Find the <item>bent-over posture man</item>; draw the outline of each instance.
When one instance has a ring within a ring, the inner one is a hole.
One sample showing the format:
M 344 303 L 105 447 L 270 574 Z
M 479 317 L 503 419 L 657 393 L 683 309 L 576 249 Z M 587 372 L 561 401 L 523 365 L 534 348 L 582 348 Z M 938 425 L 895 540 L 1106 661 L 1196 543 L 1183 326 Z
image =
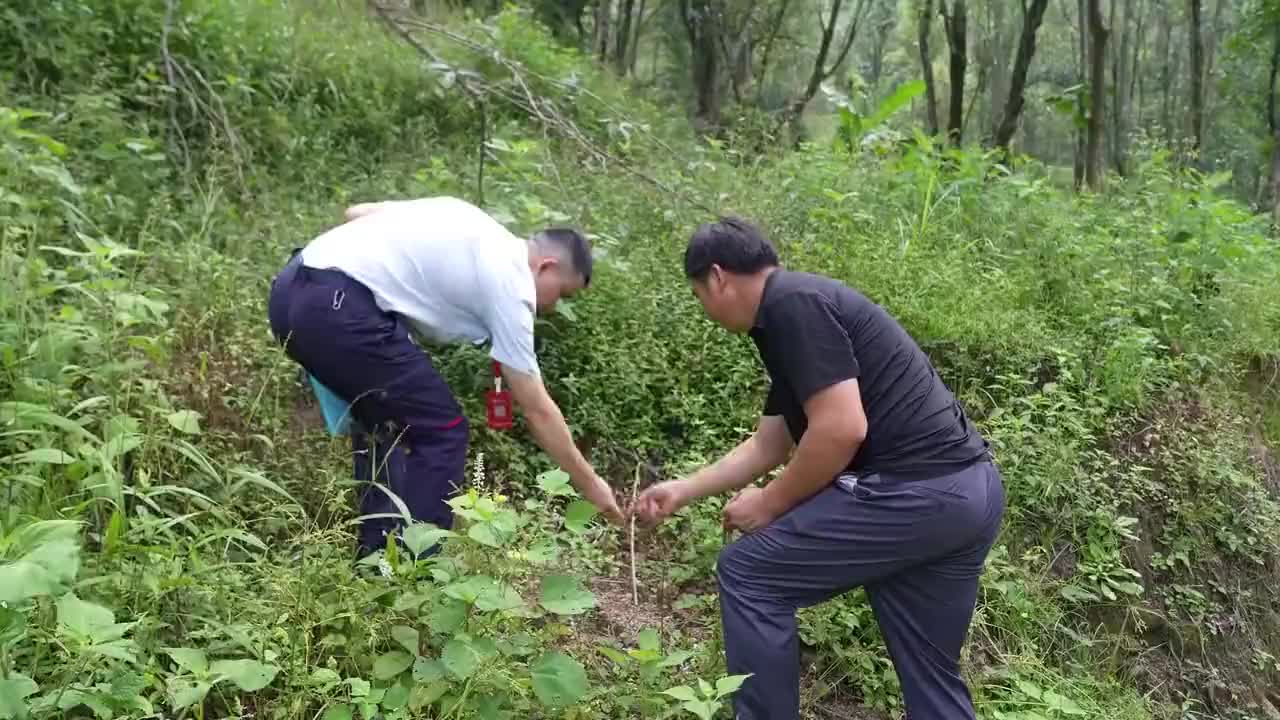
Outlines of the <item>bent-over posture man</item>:
M 633 508 L 645 522 L 657 522 L 695 499 L 742 488 L 786 462 L 785 469 L 764 487 L 743 488 L 723 509 L 724 524 L 745 534 L 720 553 L 717 571 L 728 672 L 752 674 L 734 699 L 738 720 L 796 720 L 799 716 L 799 658 L 795 612 L 861 585 L 865 588 L 902 685 L 908 715 L 914 720 L 953 720 L 976 717 L 957 665 L 976 601 L 980 573 L 1000 526 L 1005 502 L 1001 478 L 981 438 L 917 344 L 885 310 L 842 283 L 824 277 L 780 269 L 774 248 L 758 229 L 737 218 L 699 227 L 686 249 L 685 271 L 707 315 L 728 330 L 751 335 L 772 383 L 756 432 L 721 460 L 689 477 L 651 486 Z
M 447 499 L 463 483 L 469 435 L 468 424 L 456 399 L 428 356 L 410 336 L 411 329 L 435 342 L 492 342 L 491 357 L 501 365 L 502 375 L 537 442 L 570 476 L 575 487 L 614 522 L 622 517 L 611 490 L 577 449 L 562 414 L 542 384 L 534 344 L 534 317 L 589 284 L 592 268 L 590 248 L 582 234 L 570 229 L 546 229 L 525 240 L 518 238 L 482 210 L 457 198 L 436 197 L 356 205 L 346 211 L 347 222 L 322 234 L 295 255 L 273 282 L 268 309 L 272 332 L 291 358 L 352 406 L 354 469 L 357 481 L 384 483 L 405 502 L 413 519 L 449 528 L 454 520 Z M 383 517 L 366 520 L 360 530 L 360 555 L 380 549 L 399 521 Z M 367 485 L 360 502 L 363 514 L 396 514 L 396 507 L 384 491 Z

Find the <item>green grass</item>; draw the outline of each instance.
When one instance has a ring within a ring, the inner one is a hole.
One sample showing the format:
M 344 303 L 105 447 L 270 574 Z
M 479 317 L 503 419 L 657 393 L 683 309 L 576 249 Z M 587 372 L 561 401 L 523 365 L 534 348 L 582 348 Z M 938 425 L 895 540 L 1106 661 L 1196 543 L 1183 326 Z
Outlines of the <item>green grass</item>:
M 154 60 L 164 9 L 133 2 L 55 3 L 0 32 L 9 88 L 0 118 L 0 446 L 5 502 L 0 542 L 0 716 L 139 715 L 148 709 L 197 717 L 339 718 L 426 708 L 437 717 L 643 717 L 694 712 L 664 690 L 720 680 L 723 670 L 710 572 L 723 539 L 714 500 L 688 509 L 657 533 L 638 537 L 641 604 L 633 605 L 626 535 L 576 519 L 575 501 L 525 434 L 476 430 L 468 471 L 482 491 L 466 498 L 459 534 L 440 559 L 386 558 L 391 574 L 351 564 L 355 498 L 345 443 L 325 436 L 295 369 L 267 335 L 266 284 L 289 252 L 329 225 L 348 201 L 445 193 L 474 198 L 478 119 L 471 102 L 356 10 L 300 25 L 306 6 L 223 0 L 185 14 L 169 38 L 176 57 L 205 76 L 222 104 L 175 106 L 183 144 L 172 130 L 165 76 Z M 989 563 L 964 667 L 984 719 L 1260 716 L 1263 691 L 1280 681 L 1280 621 L 1265 601 L 1279 554 L 1280 511 L 1251 445 L 1254 427 L 1275 447 L 1280 415 L 1238 391 L 1250 368 L 1280 359 L 1280 258 L 1260 219 L 1214 193 L 1214 183 L 1139 152 L 1134 176 L 1100 197 L 1069 195 L 1033 163 L 1007 174 L 979 151 L 920 147 L 892 157 L 850 156 L 824 142 L 747 163 L 748 149 L 694 143 L 676 113 L 660 111 L 510 11 L 481 27 L 454 19 L 449 27 L 494 45 L 521 70 L 435 37 L 450 62 L 510 87 L 522 71 L 612 158 L 603 166 L 507 104 L 491 105 L 485 205 L 520 231 L 568 219 L 592 231 L 601 254 L 598 280 L 565 314 L 538 323 L 538 347 L 552 391 L 595 460 L 625 495 L 640 463 L 647 478 L 681 473 L 717 457 L 752 428 L 764 380 L 749 341 L 724 335 L 703 317 L 680 275 L 679 255 L 705 204 L 760 219 L 791 266 L 841 277 L 889 308 L 924 346 L 995 446 L 1011 499 L 1003 537 Z M 815 661 L 805 675 L 807 707 L 854 702 L 868 712 L 899 713 L 899 691 L 864 598 L 859 592 L 801 613 L 802 635 Z M 470 415 L 479 419 L 487 373 L 482 349 L 442 349 L 436 359 Z M 1235 695 L 1211 711 L 1203 690 L 1217 682 Z M 556 82 L 575 71 L 595 99 Z

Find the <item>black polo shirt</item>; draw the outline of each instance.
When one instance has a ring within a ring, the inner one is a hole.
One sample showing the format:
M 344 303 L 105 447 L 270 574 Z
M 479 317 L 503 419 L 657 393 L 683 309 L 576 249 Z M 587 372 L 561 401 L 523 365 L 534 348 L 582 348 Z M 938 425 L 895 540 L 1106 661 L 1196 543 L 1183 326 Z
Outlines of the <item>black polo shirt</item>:
M 814 394 L 841 381 L 857 378 L 868 424 L 866 437 L 847 470 L 862 474 L 874 472 L 921 476 L 939 476 L 961 469 L 988 455 L 988 444 L 972 426 L 956 399 L 939 377 L 928 358 L 911 337 L 882 307 L 836 280 L 812 274 L 777 269 L 766 281 L 754 328 L 750 332 L 771 379 L 764 415 L 782 415 L 796 444 L 808 426 L 803 404 Z

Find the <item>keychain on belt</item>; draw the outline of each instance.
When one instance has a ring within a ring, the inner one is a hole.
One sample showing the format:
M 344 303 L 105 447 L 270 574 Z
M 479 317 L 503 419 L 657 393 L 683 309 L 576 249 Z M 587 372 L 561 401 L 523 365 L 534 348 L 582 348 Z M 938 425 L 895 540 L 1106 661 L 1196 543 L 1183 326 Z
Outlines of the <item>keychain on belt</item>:
M 487 424 L 492 429 L 509 429 L 513 427 L 512 399 L 509 392 L 503 389 L 502 384 L 501 367 L 499 362 L 493 361 L 494 377 L 494 389 L 486 392 Z

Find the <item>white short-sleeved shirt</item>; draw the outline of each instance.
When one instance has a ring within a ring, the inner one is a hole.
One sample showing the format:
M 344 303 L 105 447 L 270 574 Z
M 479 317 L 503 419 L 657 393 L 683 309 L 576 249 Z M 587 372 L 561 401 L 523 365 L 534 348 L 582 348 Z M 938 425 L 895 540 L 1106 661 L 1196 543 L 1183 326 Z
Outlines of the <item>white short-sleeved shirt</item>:
M 303 264 L 311 268 L 339 270 L 369 288 L 380 308 L 404 316 L 419 333 L 436 343 L 492 341 L 491 358 L 516 370 L 536 375 L 540 374 L 534 348 L 535 283 L 528 262 L 528 244 L 476 206 L 449 196 L 386 203 L 375 211 L 338 226 L 317 237 L 301 251 Z

